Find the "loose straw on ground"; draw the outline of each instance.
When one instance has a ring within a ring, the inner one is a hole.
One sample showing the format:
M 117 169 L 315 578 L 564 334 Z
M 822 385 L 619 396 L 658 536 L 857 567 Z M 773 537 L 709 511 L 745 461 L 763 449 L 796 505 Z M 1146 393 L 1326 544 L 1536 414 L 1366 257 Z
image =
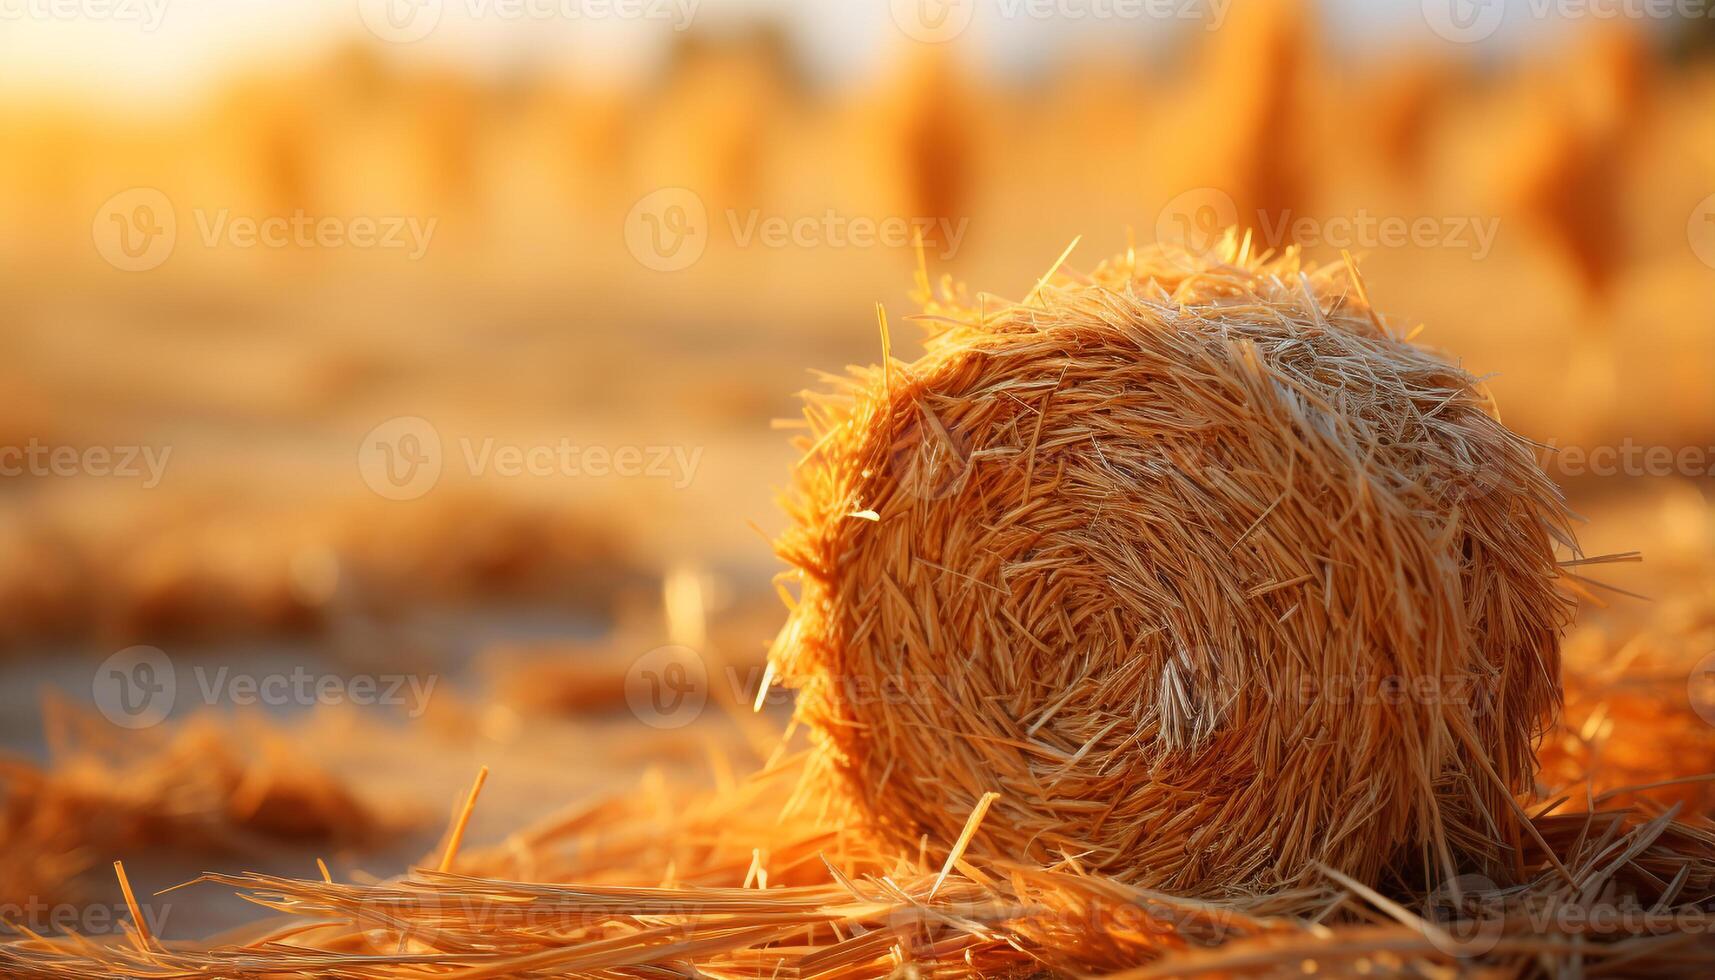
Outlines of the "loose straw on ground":
M 489 768 L 485 764 L 480 769 L 451 829 L 445 850 L 439 863 L 438 870 L 443 873 L 448 872 L 459 851 L 467 827 L 479 795 L 489 773 Z
M 139 950 L 147 952 L 157 948 L 145 918 L 137 901 L 121 861 L 115 861 L 113 867 L 126 905 L 132 918 L 136 933 L 135 937 Z

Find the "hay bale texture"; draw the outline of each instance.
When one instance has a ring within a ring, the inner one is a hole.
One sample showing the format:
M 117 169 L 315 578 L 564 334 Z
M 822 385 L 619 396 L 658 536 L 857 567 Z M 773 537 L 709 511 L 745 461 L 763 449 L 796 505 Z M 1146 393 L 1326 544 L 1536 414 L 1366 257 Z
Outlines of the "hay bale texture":
M 1576 550 L 1559 493 L 1536 464 L 1532 445 L 1504 427 L 1472 375 L 1398 336 L 1371 308 L 1351 263 L 1312 268 L 1294 253 L 1260 258 L 1231 236 L 1206 257 L 1155 247 L 1045 281 L 1021 303 L 968 294 L 944 282 L 920 319 L 931 328 L 921 358 L 854 370 L 808 400 L 809 433 L 788 499 L 792 522 L 777 546 L 802 583 L 772 656 L 839 798 L 892 844 L 949 851 L 986 793 L 1000 794 L 968 845 L 971 855 L 1073 865 L 1143 885 L 1209 896 L 1310 883 L 1320 863 L 1361 879 L 1438 879 L 1472 870 L 1507 881 L 1530 832 L 1514 801 L 1535 773 L 1533 743 L 1559 702 L 1558 641 L 1568 613 L 1554 549 Z

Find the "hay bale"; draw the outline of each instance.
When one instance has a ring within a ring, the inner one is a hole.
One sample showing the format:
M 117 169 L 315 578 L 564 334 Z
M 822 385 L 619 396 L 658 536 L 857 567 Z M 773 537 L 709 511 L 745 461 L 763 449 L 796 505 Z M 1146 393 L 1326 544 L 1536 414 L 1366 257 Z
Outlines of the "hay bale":
M 1391 873 L 1433 879 L 1470 869 L 1507 881 L 1526 828 L 1512 799 L 1534 774 L 1533 743 L 1559 700 L 1558 642 L 1569 606 L 1557 589 L 1556 543 L 1576 551 L 1561 500 L 1524 439 L 1504 428 L 1471 375 L 1396 336 L 1371 309 L 1350 266 L 1303 267 L 1295 253 L 1259 261 L 1231 237 L 1208 257 L 1150 249 L 1053 281 L 1017 305 L 948 289 L 925 310 L 933 331 L 919 360 L 854 370 L 830 393 L 808 397 L 809 432 L 788 504 L 793 523 L 776 548 L 801 577 L 801 594 L 771 654 L 841 798 L 891 843 L 948 851 L 985 792 L 999 792 L 968 853 L 1041 862 L 1070 857 L 1090 870 L 1190 895 L 1307 884 L 1318 861 L 1368 882 Z

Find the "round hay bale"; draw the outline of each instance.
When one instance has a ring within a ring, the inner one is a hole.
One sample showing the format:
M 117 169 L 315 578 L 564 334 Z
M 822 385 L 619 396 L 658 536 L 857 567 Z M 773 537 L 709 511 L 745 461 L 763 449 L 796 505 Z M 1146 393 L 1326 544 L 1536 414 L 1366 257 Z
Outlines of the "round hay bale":
M 1092 275 L 1060 276 L 1017 304 L 946 287 L 921 318 L 932 327 L 922 358 L 851 371 L 831 392 L 807 397 L 809 428 L 778 553 L 798 570 L 802 591 L 772 653 L 836 790 L 882 838 L 915 851 L 922 836 L 944 854 L 986 792 L 999 793 L 966 853 L 1041 863 L 1061 860 L 1147 886 L 1207 895 L 1311 883 L 1319 862 L 1370 882 L 1390 863 L 1413 880 L 1475 869 L 1505 881 L 1526 830 L 1512 798 L 1534 775 L 1533 742 L 1559 702 L 1558 640 L 1569 610 L 1557 586 L 1556 543 L 1576 551 L 1560 495 L 1469 374 L 1399 337 L 1372 311 L 1350 266 L 1304 267 L 1294 251 L 1265 262 L 1229 237 L 1209 257 L 1153 248 L 1104 263 Z

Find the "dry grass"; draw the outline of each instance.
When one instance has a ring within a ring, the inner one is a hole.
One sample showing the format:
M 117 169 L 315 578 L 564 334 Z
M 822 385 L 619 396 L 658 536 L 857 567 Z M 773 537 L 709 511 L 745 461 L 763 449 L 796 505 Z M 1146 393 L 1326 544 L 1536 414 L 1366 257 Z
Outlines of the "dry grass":
M 952 841 L 984 793 L 1001 794 L 972 851 L 1045 863 L 1075 856 L 1090 868 L 1141 885 L 1206 895 L 1306 885 L 1322 863 L 1373 884 L 1387 866 L 1430 884 L 1472 868 L 1509 881 L 1528 828 L 1512 800 L 1534 774 L 1532 744 L 1558 700 L 1558 634 L 1569 613 L 1554 547 L 1576 550 L 1558 493 L 1534 462 L 1530 445 L 1501 425 L 1472 376 L 1390 333 L 1344 266 L 1308 268 L 1294 254 L 1259 260 L 1233 238 L 1211 259 L 1153 248 L 1053 282 L 1020 305 L 952 297 L 930 304 L 928 354 L 914 362 L 859 370 L 812 404 L 790 530 L 778 552 L 799 571 L 803 594 L 776 647 L 777 663 L 845 796 L 896 845 Z
M 105 721 L 47 700 L 52 758 L 46 769 L 20 760 L 0 759 L 0 905 L 15 906 L 30 899 L 51 903 L 74 900 L 79 891 L 75 876 L 121 852 L 149 849 L 195 854 L 256 854 L 287 842 L 306 842 L 334 848 L 374 844 L 409 827 L 417 819 L 403 809 L 389 810 L 366 800 L 303 757 L 291 734 L 253 717 L 230 723 L 205 714 L 177 727 L 118 732 Z
M 231 500 L 218 492 L 170 498 L 97 520 L 56 498 L 27 505 L 19 519 L 0 522 L 0 653 L 48 641 L 91 639 L 115 647 L 139 642 L 228 641 L 245 636 L 323 635 L 340 644 L 369 642 L 366 625 L 391 623 L 414 611 L 441 603 L 548 598 L 594 614 L 609 616 L 630 591 L 649 589 L 642 563 L 612 528 L 575 509 L 515 502 L 496 495 L 451 491 L 406 509 L 378 498 L 334 502 Z
M 283 914 L 246 942 L 149 945 L 140 937 L 98 945 L 25 938 L 0 947 L 0 963 L 13 976 L 262 977 L 309 975 L 337 977 L 688 976 L 730 977 L 1029 976 L 1052 972 L 1146 976 L 1294 973 L 1311 960 L 1325 973 L 1434 975 L 1458 967 L 1478 976 L 1557 975 L 1578 966 L 1589 973 L 1691 975 L 1715 965 L 1715 952 L 1701 934 L 1662 923 L 1702 921 L 1715 871 L 1708 831 L 1627 812 L 1541 818 L 1540 831 L 1574 875 L 1569 882 L 1534 848 L 1520 854 L 1530 870 L 1522 887 L 1496 887 L 1467 876 L 1457 903 L 1450 893 L 1398 902 L 1330 873 L 1315 887 L 1213 900 L 1187 899 L 1090 874 L 1071 860 L 1044 867 L 1001 860 L 961 860 L 947 875 L 921 854 L 875 850 L 861 829 L 785 814 L 807 758 L 798 753 L 725 793 L 694 797 L 658 787 L 576 809 L 515 834 L 497 848 L 460 857 L 450 874 L 431 870 L 433 859 L 399 879 L 370 884 L 252 875 L 203 877 Z M 1641 908 L 1659 908 L 1655 923 L 1606 933 L 1580 925 L 1589 909 L 1610 906 L 1616 893 L 1640 896 Z

